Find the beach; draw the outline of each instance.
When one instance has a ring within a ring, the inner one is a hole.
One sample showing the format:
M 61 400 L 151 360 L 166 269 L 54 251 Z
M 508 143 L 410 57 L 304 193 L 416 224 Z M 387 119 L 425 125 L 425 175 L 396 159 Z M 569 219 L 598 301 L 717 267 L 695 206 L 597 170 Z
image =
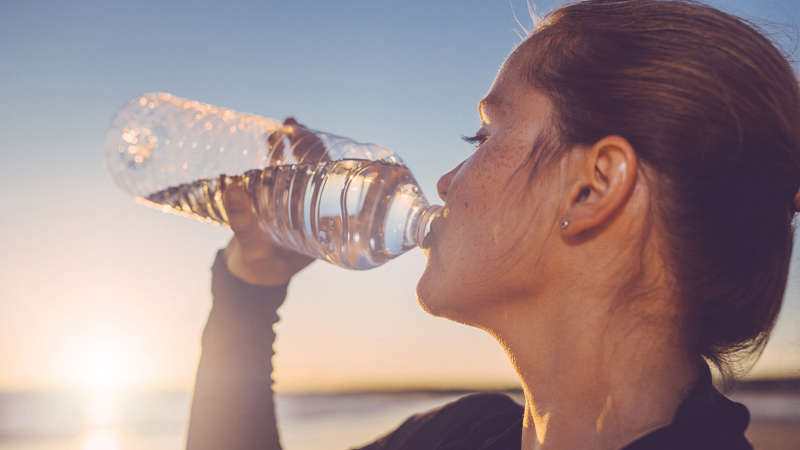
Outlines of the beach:
M 191 395 L 187 392 L 142 392 L 100 397 L 75 393 L 51 392 L 0 393 L 0 450 L 171 450 L 183 448 Z M 368 442 L 394 428 L 410 415 L 450 402 L 467 393 L 463 391 L 413 391 L 324 394 L 278 394 L 276 402 L 282 443 L 287 450 L 346 449 Z M 748 406 L 753 419 L 746 435 L 756 449 L 769 450 L 797 449 L 800 442 L 800 392 L 793 388 L 780 390 L 763 390 L 734 392 L 730 397 Z M 513 391 L 508 394 L 520 402 L 522 393 Z

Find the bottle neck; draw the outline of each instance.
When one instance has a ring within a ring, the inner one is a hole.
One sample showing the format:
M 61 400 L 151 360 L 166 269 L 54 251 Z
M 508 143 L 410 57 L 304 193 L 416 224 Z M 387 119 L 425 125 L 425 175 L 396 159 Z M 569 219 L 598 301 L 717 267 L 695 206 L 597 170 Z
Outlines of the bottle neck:
M 431 225 L 433 221 L 442 215 L 443 209 L 442 205 L 430 205 L 422 209 L 421 209 L 417 216 L 416 227 L 414 234 L 414 242 L 417 246 L 422 247 L 422 244 L 425 238 L 431 230 Z

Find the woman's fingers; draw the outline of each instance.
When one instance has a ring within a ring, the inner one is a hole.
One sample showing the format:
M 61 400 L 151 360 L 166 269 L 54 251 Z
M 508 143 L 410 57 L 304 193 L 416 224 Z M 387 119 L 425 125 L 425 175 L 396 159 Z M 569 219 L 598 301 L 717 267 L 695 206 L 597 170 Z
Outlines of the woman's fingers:
M 275 245 L 267 233 L 263 231 L 259 225 L 256 213 L 249 195 L 245 190 L 241 179 L 225 188 L 223 195 L 223 201 L 229 220 L 229 224 L 241 249 L 242 257 L 246 260 L 255 260 L 263 258 L 272 253 Z
M 229 224 L 234 233 L 234 237 L 226 250 L 228 260 L 229 270 L 237 276 L 251 283 L 272 285 L 286 282 L 295 273 L 312 262 L 312 258 L 281 247 L 274 242 L 270 235 L 261 228 L 254 207 L 241 179 L 237 179 L 225 187 L 223 194 L 223 201 L 229 220 Z
M 249 232 L 258 227 L 257 223 L 256 214 L 253 208 L 252 203 L 241 181 L 237 181 L 225 187 L 223 194 L 223 203 L 229 220 L 229 224 L 232 229 L 237 235 L 242 232 Z
M 282 127 L 267 135 L 267 143 L 270 149 L 270 165 L 313 163 L 329 159 L 325 143 L 312 131 L 292 117 L 288 117 L 283 123 Z

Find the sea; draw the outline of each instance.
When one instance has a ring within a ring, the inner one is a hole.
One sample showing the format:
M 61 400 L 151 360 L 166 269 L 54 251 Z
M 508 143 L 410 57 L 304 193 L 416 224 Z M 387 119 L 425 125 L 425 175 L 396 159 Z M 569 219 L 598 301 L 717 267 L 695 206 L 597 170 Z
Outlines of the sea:
M 85 393 L 65 392 L 0 392 L 0 450 L 172 450 L 184 448 L 190 403 L 190 394 L 186 392 L 140 392 L 124 394 L 98 391 Z M 276 403 L 281 439 L 286 450 L 348 449 L 370 441 L 393 429 L 410 415 L 431 409 L 459 398 L 467 392 L 425 392 L 383 392 L 324 394 L 299 394 L 277 393 Z M 750 410 L 754 428 L 764 424 L 777 424 L 784 434 L 779 440 L 772 428 L 764 428 L 762 434 L 773 441 L 769 446 L 762 445 L 755 448 L 800 449 L 800 389 L 779 391 L 762 390 L 737 392 L 730 397 L 746 404 Z M 521 392 L 509 392 L 512 397 L 521 402 Z

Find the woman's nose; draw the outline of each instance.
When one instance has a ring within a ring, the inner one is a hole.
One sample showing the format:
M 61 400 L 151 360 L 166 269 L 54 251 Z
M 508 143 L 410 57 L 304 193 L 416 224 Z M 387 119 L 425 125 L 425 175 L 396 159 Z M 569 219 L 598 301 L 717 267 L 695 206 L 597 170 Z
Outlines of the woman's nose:
M 461 163 L 453 169 L 445 174 L 438 180 L 437 187 L 438 194 L 441 199 L 446 202 L 447 200 L 447 196 L 450 184 L 455 175 L 458 171 L 463 163 Z

